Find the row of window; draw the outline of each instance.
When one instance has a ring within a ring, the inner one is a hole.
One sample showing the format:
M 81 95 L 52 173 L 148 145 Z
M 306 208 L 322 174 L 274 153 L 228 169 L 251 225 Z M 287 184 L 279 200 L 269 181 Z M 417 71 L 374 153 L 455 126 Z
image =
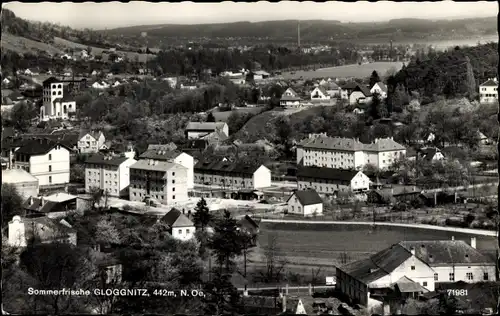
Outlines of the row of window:
M 88 175 L 90 176 L 94 175 L 95 176 L 100 176 L 100 173 L 96 172 L 93 172 L 93 175 L 92 172 L 93 171 L 88 171 Z M 105 173 L 105 175 L 106 177 L 111 176 L 113 175 L 110 173 Z M 117 175 L 115 172 L 114 177 L 114 179 L 117 179 Z
M 132 192 L 133 196 L 138 196 L 142 198 L 147 196 L 147 194 L 142 193 Z M 163 195 L 151 195 L 151 197 L 159 200 L 163 200 L 165 196 Z M 175 200 L 175 195 L 172 195 L 172 199 Z
M 489 97 L 496 98 L 499 96 L 496 94 L 481 94 L 481 97 Z
M 481 87 L 481 91 L 487 91 L 487 88 L 483 87 L 482 89 Z M 495 91 L 497 91 L 498 88 L 496 87 L 492 89 Z

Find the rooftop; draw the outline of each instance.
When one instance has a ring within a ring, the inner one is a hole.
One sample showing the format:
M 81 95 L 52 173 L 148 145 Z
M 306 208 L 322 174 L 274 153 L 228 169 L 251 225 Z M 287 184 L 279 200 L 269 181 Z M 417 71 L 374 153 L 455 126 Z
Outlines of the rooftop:
M 144 159 L 151 159 L 163 161 L 170 161 L 173 159 L 177 158 L 182 152 L 174 150 L 156 149 L 149 149 L 145 151 L 145 152 L 141 154 L 139 158 Z
M 26 171 L 22 169 L 5 169 L 7 170 L 2 170 L 2 183 L 9 183 L 13 184 L 18 183 L 35 182 L 39 183 L 38 179 Z
M 331 137 L 324 135 L 310 135 L 309 137 L 299 142 L 298 146 L 304 148 L 308 148 L 343 151 L 366 151 L 379 152 L 399 150 L 405 150 L 405 147 L 396 142 L 391 138 L 385 138 L 375 139 L 375 141 L 370 144 L 365 144 L 356 139 L 336 137 Z
M 194 131 L 198 130 L 203 131 L 211 130 L 213 131 L 224 128 L 227 124 L 224 122 L 189 122 L 186 128 L 186 130 L 190 131 Z
M 256 164 L 245 165 L 238 162 L 233 162 L 225 160 L 216 160 L 214 161 L 200 161 L 194 166 L 195 172 L 217 172 L 232 173 L 253 175 L 256 170 L 262 166 L 256 163 Z
M 299 167 L 297 170 L 297 177 L 302 177 L 318 179 L 324 179 L 346 181 L 350 181 L 361 171 L 351 170 L 337 169 L 331 168 L 311 166 L 312 167 Z
M 89 156 L 85 163 L 88 164 L 104 165 L 109 166 L 114 166 L 118 167 L 119 166 L 128 159 L 127 157 L 123 156 L 107 156 L 99 154 L 96 154 Z
M 175 167 L 176 168 L 186 168 L 178 164 L 171 162 L 154 160 L 150 159 L 143 159 L 145 160 L 140 160 L 130 166 L 130 169 L 136 169 L 153 171 L 157 171 L 164 172 L 169 170 Z
M 298 190 L 293 193 L 290 197 L 289 199 L 293 196 L 295 195 L 299 201 L 303 206 L 309 205 L 313 205 L 323 203 L 323 201 L 316 191 L 311 189 L 312 190 Z

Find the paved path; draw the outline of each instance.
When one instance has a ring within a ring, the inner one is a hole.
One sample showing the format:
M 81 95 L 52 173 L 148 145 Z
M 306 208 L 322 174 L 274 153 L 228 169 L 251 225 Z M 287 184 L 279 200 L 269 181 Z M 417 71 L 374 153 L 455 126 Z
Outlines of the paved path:
M 304 220 L 297 220 L 275 219 L 262 219 L 260 223 L 282 223 L 305 224 L 319 224 L 342 225 L 354 225 L 377 226 L 407 227 L 414 228 L 447 231 L 461 233 L 495 237 L 497 236 L 497 232 L 493 231 L 478 229 L 448 227 L 423 224 L 390 223 L 382 222 L 364 222 L 342 221 L 326 221 Z

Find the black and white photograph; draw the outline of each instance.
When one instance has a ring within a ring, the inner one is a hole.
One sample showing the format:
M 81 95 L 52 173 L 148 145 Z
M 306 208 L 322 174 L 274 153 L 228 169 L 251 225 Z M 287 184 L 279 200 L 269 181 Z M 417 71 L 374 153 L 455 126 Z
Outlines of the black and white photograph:
M 498 89 L 498 2 L 283 1 L 277 2 L 26 2 L 8 1 L 1 4 L 1 153 L 2 315 L 343 315 L 347 316 L 394 315 L 498 315 L 500 306 L 499 178 L 498 169 L 499 114 Z

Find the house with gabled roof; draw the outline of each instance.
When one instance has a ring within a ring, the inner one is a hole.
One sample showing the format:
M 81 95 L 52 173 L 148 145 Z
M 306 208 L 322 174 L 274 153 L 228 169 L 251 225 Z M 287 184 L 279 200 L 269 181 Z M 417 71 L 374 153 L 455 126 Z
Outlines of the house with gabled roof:
M 479 85 L 480 103 L 484 103 L 482 104 L 489 103 L 498 102 L 498 82 L 497 78 L 489 78 L 487 81 Z
M 283 107 L 299 107 L 301 104 L 302 99 L 300 97 L 297 92 L 295 92 L 290 86 L 282 95 L 280 101 L 280 105 Z
M 361 104 L 365 104 L 370 102 L 372 98 L 372 93 L 371 93 L 369 88 L 361 84 L 357 83 L 355 87 L 352 90 L 352 91 L 349 96 L 349 103 L 352 105 Z
M 87 130 L 81 130 L 78 137 L 78 152 L 86 154 L 93 153 L 98 153 L 103 147 L 106 141 L 103 131 Z
M 186 216 L 180 211 L 174 208 L 172 208 L 166 215 L 162 217 L 160 221 L 168 225 L 171 234 L 173 238 L 183 241 L 187 241 L 193 239 L 195 235 L 195 226 L 193 222 Z
M 56 193 L 49 196 L 31 196 L 24 202 L 23 207 L 26 213 L 26 216 L 30 218 L 35 217 L 42 215 L 46 216 L 50 218 L 58 218 L 66 216 L 68 213 L 76 210 L 77 197 L 75 196 L 64 193 Z
M 287 210 L 289 214 L 298 214 L 304 216 L 314 216 L 323 214 L 323 201 L 317 192 L 313 189 L 309 189 L 307 190 L 295 190 L 292 194 L 287 201 Z
M 318 86 L 313 89 L 310 94 L 312 102 L 313 101 L 318 100 L 318 101 L 325 100 L 329 100 L 330 98 L 330 96 L 326 90 L 323 86 Z
M 226 122 L 189 122 L 186 128 L 186 137 L 189 139 L 199 139 L 212 133 L 219 131 L 223 133 L 227 136 L 229 136 L 229 128 Z
M 297 184 L 299 190 L 305 190 L 312 189 L 321 194 L 332 195 L 336 195 L 340 192 L 348 193 L 349 192 L 355 193 L 369 191 L 370 179 L 363 172 L 355 170 L 336 169 L 330 168 L 311 166 L 313 167 L 302 167 L 302 166 L 297 169 Z
M 387 94 L 388 90 L 386 86 L 383 82 L 377 82 L 371 87 L 370 92 L 372 94 L 377 94 L 383 99 L 387 98 Z
M 15 160 L 13 163 L 13 168 L 19 168 L 27 171 L 38 179 L 40 187 L 45 186 L 60 185 L 69 183 L 70 164 L 70 153 L 71 149 L 59 142 L 55 142 L 48 139 L 30 139 L 20 142 L 18 149 L 14 151 Z

